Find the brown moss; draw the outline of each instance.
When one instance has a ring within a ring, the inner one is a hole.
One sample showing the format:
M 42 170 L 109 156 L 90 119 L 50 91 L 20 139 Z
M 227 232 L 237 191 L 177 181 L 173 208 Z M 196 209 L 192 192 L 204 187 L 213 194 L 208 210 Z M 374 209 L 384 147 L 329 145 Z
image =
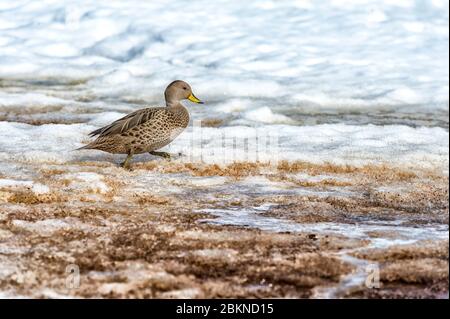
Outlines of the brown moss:
M 430 286 L 441 294 L 449 293 L 445 283 L 449 274 L 443 269 L 448 263 L 448 243 L 420 243 L 416 246 L 378 250 L 360 250 L 370 241 L 318 233 L 273 233 L 250 228 L 208 224 L 205 220 L 214 218 L 200 211 L 206 208 L 255 207 L 268 203 L 276 204 L 261 215 L 299 222 L 334 222 L 351 224 L 364 218 L 374 220 L 391 220 L 401 216 L 411 225 L 423 223 L 445 223 L 448 213 L 446 177 L 438 177 L 419 171 L 404 174 L 402 169 L 374 166 L 360 167 L 306 164 L 301 162 L 281 164 L 281 170 L 264 163 L 235 163 L 227 165 L 157 161 L 136 164 L 135 168 L 151 170 L 162 174 L 183 173 L 185 181 L 191 176 L 223 176 L 238 180 L 246 176 L 262 175 L 271 180 L 278 180 L 284 192 L 288 186 L 289 193 L 240 193 L 238 186 L 223 193 L 223 187 L 206 186 L 186 187 L 186 192 L 162 196 L 153 193 L 133 194 L 133 183 L 144 171 L 127 172 L 108 162 L 98 162 L 56 165 L 41 171 L 42 183 L 58 191 L 64 200 L 55 202 L 37 199 L 26 190 L 7 189 L 4 193 L 0 226 L 7 232 L 3 244 L 10 248 L 8 259 L 34 275 L 35 280 L 22 284 L 9 280 L 0 279 L 0 289 L 28 295 L 45 297 L 43 288 L 78 297 L 163 298 L 184 294 L 198 298 L 309 297 L 315 287 L 337 285 L 342 275 L 351 273 L 353 267 L 336 257 L 340 251 L 359 248 L 356 257 L 380 262 L 383 288 L 377 292 L 357 292 L 362 296 L 399 296 L 414 289 L 414 296 L 441 296 L 427 291 Z M 73 190 L 65 187 L 58 170 L 66 171 L 65 165 L 73 165 L 75 169 L 100 173 L 111 191 L 106 194 L 94 194 L 89 190 Z M 32 222 L 48 219 L 64 219 L 71 226 L 45 234 L 32 227 L 18 227 L 17 219 Z M 80 289 L 69 291 L 65 288 L 65 268 L 68 263 L 75 263 L 80 267 L 82 278 Z M 323 181 L 303 184 L 295 174 L 299 172 L 314 175 L 329 175 Z M 320 192 L 310 189 L 303 195 L 292 192 L 293 187 L 320 187 Z M 371 234 L 385 238 L 390 234 L 376 233 Z M 126 184 L 120 180 L 122 176 L 129 177 Z M 8 202 L 8 197 L 15 195 L 13 202 Z M 410 214 L 414 212 L 428 212 L 425 214 Z M 11 205 L 19 202 L 25 205 Z
M 301 287 L 312 287 L 325 284 L 328 281 L 338 281 L 341 276 L 348 273 L 353 269 L 350 265 L 346 264 L 334 257 L 330 257 L 315 253 L 308 253 L 295 256 L 294 260 L 287 259 L 283 261 L 277 260 L 270 265 L 259 267 L 252 266 L 249 272 L 257 282 L 263 281 L 275 284 L 286 284 Z
M 33 193 L 32 191 L 14 191 L 8 199 L 9 204 L 10 203 L 23 204 L 27 204 L 34 205 L 32 204 L 53 203 L 60 202 L 64 200 L 64 196 L 57 192 L 55 192 L 40 194 Z
M 237 178 L 259 174 L 261 168 L 270 166 L 266 163 L 237 162 L 227 165 L 211 164 L 191 163 L 157 162 L 153 161 L 152 162 L 140 163 L 136 163 L 134 167 L 137 169 L 154 170 L 164 173 L 176 173 L 187 172 L 194 176 L 227 176 Z
M 42 169 L 39 171 L 45 179 L 46 178 L 50 178 L 56 175 L 60 175 L 66 173 L 64 170 L 59 169 L 55 168 L 50 168 L 52 169 Z
M 439 299 L 447 299 L 448 293 L 448 282 L 441 281 L 434 283 L 429 283 L 425 285 L 421 284 L 397 282 L 386 282 L 382 284 L 381 288 L 377 289 L 368 289 L 366 288 L 358 290 L 344 296 L 346 297 L 353 298 L 390 299 L 432 299 L 430 298 Z
M 141 205 L 146 205 L 150 204 L 155 205 L 164 205 L 169 204 L 172 202 L 170 198 L 162 196 L 158 196 L 149 194 L 134 194 L 133 197 L 138 204 Z
M 201 122 L 201 126 L 204 127 L 220 127 L 222 124 L 223 126 L 224 121 L 223 119 L 213 118 L 208 118 L 206 119 L 202 119 Z
M 402 182 L 416 180 L 419 176 L 424 177 L 434 180 L 448 180 L 448 178 L 444 177 L 433 171 L 423 170 L 419 172 L 404 168 L 390 167 L 386 165 L 377 165 L 371 164 L 359 167 L 348 165 L 339 165 L 328 163 L 320 164 L 301 161 L 296 161 L 292 162 L 284 161 L 279 162 L 276 168 L 276 173 L 270 170 L 271 166 L 270 163 L 260 162 L 235 162 L 231 164 L 218 164 L 188 163 L 157 161 L 152 161 L 143 163 L 136 163 L 132 166 L 138 169 L 155 170 L 164 173 L 179 173 L 188 172 L 195 176 L 226 176 L 237 177 L 257 175 L 262 174 L 276 178 L 286 179 L 291 177 L 284 175 L 302 172 L 313 176 L 326 174 L 337 175 L 348 175 L 352 178 L 353 182 L 345 181 L 341 181 L 337 179 L 325 179 L 318 183 L 324 186 L 347 186 L 355 184 L 365 184 L 369 181 L 375 181 L 383 183 Z M 310 187 L 314 186 L 313 182 L 305 181 L 291 180 L 301 186 Z M 357 182 L 354 178 L 359 175 Z
M 402 245 L 389 247 L 388 249 L 374 249 L 358 251 L 353 253 L 354 257 L 384 262 L 389 261 L 413 259 L 432 258 L 447 260 L 449 257 L 449 251 L 448 240 L 442 240 L 444 241 L 430 242 L 423 242 L 411 245 Z
M 98 167 L 102 168 L 111 167 L 117 167 L 117 165 L 113 163 L 105 161 L 93 161 L 95 162 L 88 161 L 85 161 L 81 162 L 77 162 L 67 163 L 67 165 L 75 165 L 83 167 L 92 167 L 96 168 Z M 87 140 L 86 143 L 88 142 Z
M 377 180 L 404 181 L 413 179 L 417 177 L 416 173 L 408 170 L 404 170 L 390 167 L 386 165 L 367 165 L 359 167 L 348 165 L 337 165 L 329 163 L 319 164 L 301 161 L 290 162 L 286 161 L 281 161 L 276 168 L 280 171 L 291 173 L 306 172 L 312 175 L 321 175 L 325 173 L 330 174 L 362 174 Z
M 395 261 L 397 262 L 390 263 L 382 268 L 380 272 L 380 280 L 383 282 L 395 282 L 418 283 L 422 284 L 433 283 L 441 281 L 445 281 L 448 282 L 449 274 L 449 268 L 448 261 L 438 259 L 426 258 L 424 259 Z
M 61 179 L 60 181 L 64 187 L 68 187 L 72 182 L 71 180 L 67 179 Z
M 440 184 L 426 183 L 416 183 L 414 188 L 406 190 L 398 191 L 394 189 L 390 191 L 376 191 L 372 190 L 367 193 L 368 201 L 371 205 L 376 206 L 388 207 L 393 209 L 402 210 L 413 213 L 418 213 L 429 212 L 435 210 L 439 210 L 448 211 L 448 195 L 449 193 L 448 186 Z
M 341 181 L 334 179 L 325 179 L 318 181 L 300 180 L 300 179 L 284 175 L 280 175 L 282 176 L 271 176 L 270 175 L 269 180 L 274 181 L 279 181 L 288 182 L 294 184 L 295 186 L 306 187 L 341 187 L 352 186 L 353 184 L 352 182 L 346 181 Z
M 233 163 L 225 166 L 217 165 L 207 165 L 203 167 L 191 164 L 186 164 L 186 166 L 194 175 L 199 176 L 228 176 L 236 178 L 240 178 L 246 176 L 259 174 L 260 168 L 265 166 L 267 166 L 259 163 L 253 163 L 239 162 L 237 163 Z

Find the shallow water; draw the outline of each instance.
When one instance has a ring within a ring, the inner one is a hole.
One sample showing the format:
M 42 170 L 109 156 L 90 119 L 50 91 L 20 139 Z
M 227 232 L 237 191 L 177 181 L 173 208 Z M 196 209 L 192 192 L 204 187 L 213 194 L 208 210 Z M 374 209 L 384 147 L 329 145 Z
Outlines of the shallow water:
M 402 221 L 407 223 L 408 219 L 403 220 L 396 220 L 393 222 L 370 220 L 363 222 L 350 224 L 336 223 L 322 223 L 300 224 L 269 217 L 261 216 L 261 213 L 270 208 L 270 206 L 231 210 L 211 209 L 200 211 L 212 214 L 216 218 L 203 220 L 215 224 L 242 226 L 276 232 L 291 232 L 314 233 L 342 235 L 352 239 L 370 239 L 369 248 L 386 248 L 392 245 L 409 244 L 423 240 L 439 240 L 448 239 L 449 235 L 448 229 L 448 225 L 437 224 L 435 225 L 423 225 L 420 227 L 413 225 L 409 227 L 401 226 Z M 379 237 L 373 238 L 368 234 L 373 231 L 382 232 L 387 238 Z

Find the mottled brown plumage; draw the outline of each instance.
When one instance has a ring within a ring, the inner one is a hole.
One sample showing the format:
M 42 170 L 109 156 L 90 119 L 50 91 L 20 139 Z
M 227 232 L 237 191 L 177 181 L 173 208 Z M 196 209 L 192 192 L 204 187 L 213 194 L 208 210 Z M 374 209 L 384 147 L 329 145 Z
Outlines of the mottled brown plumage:
M 142 109 L 131 113 L 124 117 L 106 126 L 91 132 L 89 136 L 98 136 L 96 140 L 85 146 L 79 149 L 95 149 L 115 154 L 129 154 L 122 166 L 127 166 L 128 160 L 135 154 L 139 154 L 148 152 L 154 155 L 169 157 L 168 153 L 158 152 L 154 152 L 172 142 L 188 125 L 189 121 L 189 114 L 187 109 L 179 101 L 185 99 L 198 103 L 203 103 L 193 95 L 190 87 L 186 82 L 180 81 L 174 81 L 167 88 L 165 92 L 166 107 L 154 107 Z

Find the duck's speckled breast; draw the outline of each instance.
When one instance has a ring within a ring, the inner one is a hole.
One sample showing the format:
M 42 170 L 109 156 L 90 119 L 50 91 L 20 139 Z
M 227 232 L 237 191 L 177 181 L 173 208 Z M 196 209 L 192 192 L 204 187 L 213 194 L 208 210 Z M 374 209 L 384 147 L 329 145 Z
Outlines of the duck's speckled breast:
M 157 117 L 143 124 L 138 135 L 141 137 L 140 142 L 134 144 L 132 148 L 134 153 L 140 153 L 152 151 L 162 148 L 172 142 L 177 136 L 181 134 L 188 125 L 190 117 L 186 108 L 180 104 L 177 106 L 167 108 L 167 112 L 164 112 L 164 116 Z

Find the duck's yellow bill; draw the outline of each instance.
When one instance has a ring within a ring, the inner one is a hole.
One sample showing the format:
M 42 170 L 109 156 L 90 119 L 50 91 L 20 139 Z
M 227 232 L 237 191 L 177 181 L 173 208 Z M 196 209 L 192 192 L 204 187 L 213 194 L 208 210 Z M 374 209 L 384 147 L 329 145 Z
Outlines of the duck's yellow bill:
M 190 94 L 188 98 L 188 100 L 190 100 L 192 102 L 200 104 L 202 104 L 204 103 L 192 94 Z

